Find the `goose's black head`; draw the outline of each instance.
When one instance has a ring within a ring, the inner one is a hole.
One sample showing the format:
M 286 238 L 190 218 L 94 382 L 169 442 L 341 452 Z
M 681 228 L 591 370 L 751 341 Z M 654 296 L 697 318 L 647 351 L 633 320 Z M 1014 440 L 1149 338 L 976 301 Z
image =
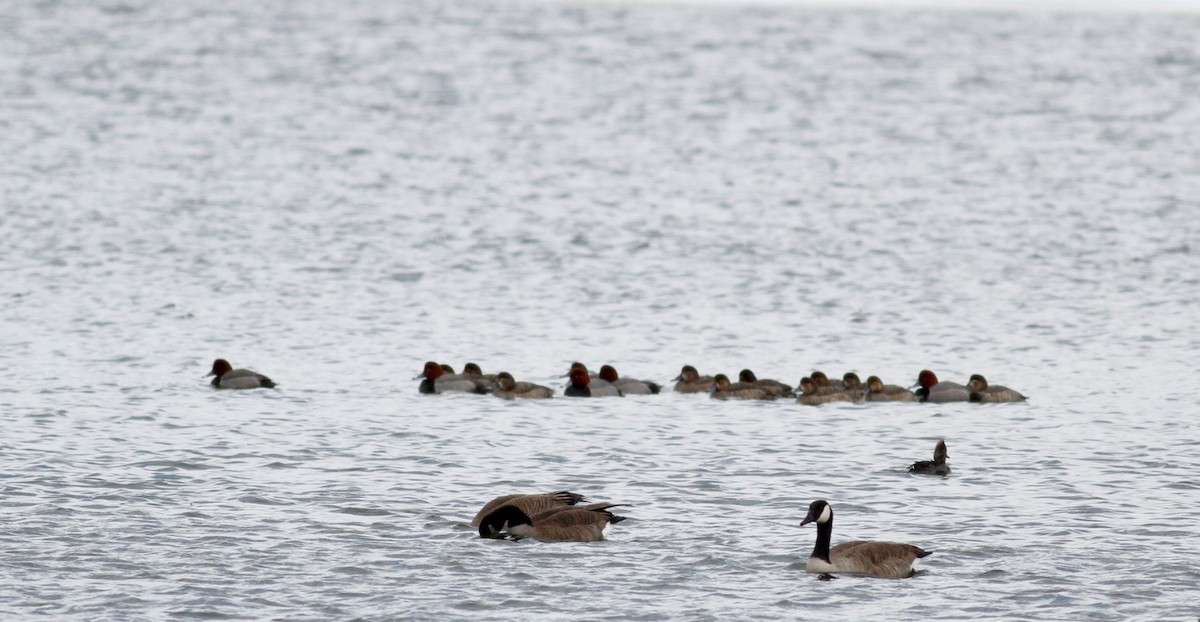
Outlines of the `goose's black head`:
M 514 526 L 522 524 L 531 524 L 531 520 L 528 515 L 518 508 L 512 505 L 504 505 L 485 516 L 481 521 L 478 530 L 480 537 L 489 537 L 493 538 L 501 536 L 501 532 Z
M 810 506 L 807 515 L 801 523 L 801 526 L 814 522 L 821 524 L 828 523 L 832 518 L 832 507 L 824 500 L 816 500 Z

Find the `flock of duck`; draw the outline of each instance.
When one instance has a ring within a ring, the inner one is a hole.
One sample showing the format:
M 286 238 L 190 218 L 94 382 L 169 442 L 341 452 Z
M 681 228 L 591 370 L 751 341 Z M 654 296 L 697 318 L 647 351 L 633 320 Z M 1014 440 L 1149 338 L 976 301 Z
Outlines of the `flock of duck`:
M 939 380 L 932 370 L 921 370 L 913 391 L 896 385 L 884 384 L 878 376 L 869 376 L 865 385 L 856 373 L 848 372 L 839 380 L 830 380 L 823 372 L 815 371 L 800 379 L 797 388 L 773 379 L 760 379 L 749 369 L 742 369 L 735 384 L 724 374 L 701 376 L 695 367 L 686 364 L 674 381 L 674 391 L 680 393 L 708 393 L 713 399 L 738 399 L 771 400 L 794 397 L 797 403 L 812 405 L 834 402 L 899 401 L 943 403 L 954 402 L 1025 402 L 1025 396 L 1007 387 L 990 385 L 981 374 L 973 374 L 966 385 Z M 510 373 L 484 374 L 476 363 L 467 363 L 462 373 L 456 373 L 450 365 L 429 361 L 416 379 L 422 379 L 418 390 L 425 395 L 458 391 L 486 394 L 508 399 L 541 399 L 553 397 L 555 389 L 528 382 L 517 382 Z M 621 377 L 612 365 L 603 365 L 594 377 L 583 363 L 574 362 L 566 375 L 570 380 L 563 393 L 568 397 L 611 397 L 660 393 L 662 386 L 651 381 Z
M 795 395 L 798 403 L 815 405 L 829 402 L 894 401 L 927 402 L 1025 402 L 1025 396 L 1005 387 L 989 385 L 982 375 L 971 375 L 967 385 L 939 381 L 933 371 L 921 370 L 913 391 L 894 385 L 885 385 L 877 376 L 870 376 L 864 386 L 854 372 L 846 373 L 840 382 L 830 380 L 818 370 L 800 379 L 798 390 L 777 380 L 758 380 L 752 371 L 743 369 L 736 384 L 723 374 L 702 377 L 694 367 L 685 364 L 675 381 L 674 390 L 680 393 L 707 393 L 714 399 L 754 399 L 771 400 Z M 587 503 L 582 495 L 567 491 L 535 494 L 513 494 L 497 497 L 483 506 L 471 521 L 481 537 L 580 542 L 603 540 L 607 528 L 626 519 L 610 511 L 625 504 Z M 799 526 L 815 523 L 818 538 L 804 569 L 828 580 L 840 573 L 902 579 L 914 575 L 913 562 L 934 552 L 913 545 L 882 541 L 847 541 L 831 547 L 833 509 L 826 500 L 813 501 Z M 457 391 L 489 394 L 508 399 L 550 398 L 555 390 L 528 382 L 518 382 L 507 371 L 487 376 L 475 363 L 468 363 L 460 375 L 447 365 L 427 361 L 421 374 L 420 393 L 433 394 Z M 569 383 L 563 394 L 569 397 L 597 397 L 660 393 L 662 386 L 653 382 L 620 377 L 614 367 L 605 364 L 595 378 L 582 363 L 573 363 L 568 373 Z M 211 370 L 212 386 L 221 389 L 273 388 L 277 385 L 267 376 L 245 369 L 234 369 L 225 359 L 216 359 Z M 907 468 L 910 473 L 944 476 L 950 473 L 946 443 L 939 439 L 931 461 L 917 461 Z

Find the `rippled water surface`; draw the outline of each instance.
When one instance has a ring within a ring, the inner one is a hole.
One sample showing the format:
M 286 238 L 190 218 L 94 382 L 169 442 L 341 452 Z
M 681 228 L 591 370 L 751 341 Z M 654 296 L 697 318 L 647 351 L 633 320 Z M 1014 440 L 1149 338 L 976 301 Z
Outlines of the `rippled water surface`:
M 946 13 L 785 8 L 411 2 L 13 2 L 0 12 L 0 364 L 0 615 L 7 619 L 830 619 L 1195 619 L 1200 569 L 1200 447 L 1196 419 L 1200 277 L 1200 18 L 1192 15 Z M 412 378 L 428 358 L 556 385 L 573 359 L 665 382 L 688 362 L 708 373 L 753 370 L 791 383 L 815 368 L 909 384 L 925 366 L 954 381 L 978 372 L 1033 397 L 1021 405 L 832 405 L 718 402 L 696 394 L 511 404 L 488 396 L 419 396 Z M 467 523 L 482 503 L 502 493 L 564 489 L 630 505 L 606 542 L 573 544 L 480 540 Z M 838 512 L 834 538 L 891 539 L 935 550 L 911 580 L 817 579 L 802 570 L 816 532 L 797 526 L 810 501 L 827 498 Z M 217 356 L 273 376 L 279 389 L 215 393 L 202 377 Z M 947 439 L 954 473 L 945 479 L 908 476 L 905 465 L 930 456 L 936 438 Z

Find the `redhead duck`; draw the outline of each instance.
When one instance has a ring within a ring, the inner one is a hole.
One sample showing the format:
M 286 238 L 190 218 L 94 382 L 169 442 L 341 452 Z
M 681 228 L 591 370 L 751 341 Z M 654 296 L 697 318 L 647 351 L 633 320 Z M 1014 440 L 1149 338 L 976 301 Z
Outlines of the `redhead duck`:
M 673 379 L 676 383 L 674 387 L 675 392 L 684 393 L 691 393 L 708 392 L 713 382 L 713 376 L 700 376 L 696 368 L 690 365 L 684 365 L 681 370 L 680 375 Z
M 969 379 L 968 386 L 971 392 L 970 401 L 975 402 L 993 403 L 1006 402 L 1021 402 L 1026 401 L 1026 397 L 1018 392 L 1003 386 L 990 386 L 985 378 L 979 374 L 974 374 Z
M 895 385 L 885 385 L 879 377 L 873 375 L 868 378 L 867 383 L 867 390 L 865 398 L 868 401 L 894 401 L 917 402 L 921 400 L 917 395 L 903 387 Z
M 599 377 L 615 386 L 625 395 L 635 395 L 658 394 L 662 387 L 656 383 L 636 379 L 619 377 L 617 370 L 612 365 L 603 365 L 600 370 Z
M 743 382 L 731 383 L 728 377 L 723 374 L 718 374 L 714 378 L 713 388 L 709 396 L 714 399 L 740 399 L 773 400 L 780 396 L 776 392 L 757 384 Z
M 773 379 L 765 379 L 759 380 L 751 369 L 743 369 L 739 374 L 739 384 L 750 384 L 755 385 L 774 394 L 776 397 L 780 397 L 792 394 L 794 389 L 789 385 Z
M 919 389 L 915 392 L 922 402 L 941 403 L 970 401 L 970 391 L 962 384 L 951 382 L 939 382 L 934 372 L 926 369 L 919 372 L 918 381 Z
M 211 371 L 205 376 L 215 376 L 211 383 L 217 389 L 238 389 L 273 388 L 277 385 L 267 376 L 245 369 L 233 369 L 229 362 L 224 359 L 215 359 Z
M 423 372 L 414 378 L 423 379 L 419 386 L 419 392 L 425 394 L 438 394 L 446 392 L 453 392 L 488 393 L 487 382 L 480 378 L 471 378 L 459 375 L 455 375 L 446 371 L 446 366 L 430 361 L 425 363 Z
M 801 393 L 795 401 L 800 404 L 815 405 L 832 402 L 854 402 L 855 398 L 844 391 L 835 390 L 822 392 L 821 389 L 811 377 L 804 377 L 799 381 Z
M 832 507 L 823 499 L 812 503 L 800 526 L 815 522 L 817 526 L 817 537 L 816 544 L 805 566 L 806 572 L 823 574 L 822 578 L 831 573 L 861 575 L 885 578 L 905 578 L 915 575 L 912 565 L 916 559 L 926 557 L 933 552 L 908 544 L 880 541 L 846 541 L 830 547 L 833 517 Z
M 598 378 L 592 379 L 585 365 L 581 363 L 573 363 L 568 374 L 570 383 L 564 392 L 565 397 L 615 397 L 623 395 L 617 387 L 602 379 Z
M 946 463 L 948 455 L 944 440 L 939 440 L 935 447 L 932 461 L 917 461 L 908 467 L 908 472 L 916 474 L 946 475 L 950 473 L 950 468 Z
M 554 390 L 544 386 L 526 382 L 516 382 L 512 375 L 507 372 L 502 372 L 497 375 L 497 387 L 492 394 L 497 397 L 507 399 L 536 399 L 549 398 L 553 396 Z

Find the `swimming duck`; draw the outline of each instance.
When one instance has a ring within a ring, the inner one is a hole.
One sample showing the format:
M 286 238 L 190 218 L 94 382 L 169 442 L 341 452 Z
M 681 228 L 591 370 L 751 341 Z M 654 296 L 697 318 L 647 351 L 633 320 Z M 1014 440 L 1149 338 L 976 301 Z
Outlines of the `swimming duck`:
M 211 383 L 215 387 L 219 389 L 238 389 L 273 388 L 277 385 L 267 376 L 245 369 L 233 369 L 229 362 L 224 359 L 216 359 L 213 364 L 210 373 L 205 376 L 215 376 Z
M 948 455 L 944 440 L 939 440 L 936 444 L 932 461 L 917 461 L 908 467 L 908 472 L 916 474 L 946 475 L 950 473 L 950 468 L 946 463 Z
M 464 365 L 463 371 L 461 375 L 465 377 L 482 379 L 488 383 L 488 390 L 491 391 L 495 390 L 498 380 L 498 374 L 484 374 L 477 363 L 469 362 Z
M 573 363 L 568 374 L 570 383 L 563 393 L 568 397 L 604 397 L 623 396 L 620 390 L 609 382 L 599 378 L 592 378 L 583 364 L 579 363 Z
M 842 390 L 853 398 L 855 402 L 863 401 L 866 388 L 862 383 L 856 373 L 852 372 L 848 372 L 843 375 L 842 383 L 844 388 Z
M 867 379 L 867 390 L 865 398 L 868 401 L 894 401 L 919 402 L 920 398 L 912 392 L 902 387 L 895 385 L 885 385 L 879 377 L 872 375 Z
M 849 541 L 830 547 L 833 519 L 832 507 L 823 499 L 812 503 L 800 526 L 813 522 L 817 523 L 817 541 L 805 567 L 807 572 L 829 574 L 833 573 L 863 575 L 886 578 L 905 578 L 915 574 L 912 565 L 915 560 L 929 555 L 934 551 L 927 551 L 913 545 L 879 541 Z
M 739 384 L 753 384 L 770 392 L 777 397 L 787 396 L 792 394 L 794 390 L 791 386 L 776 380 L 770 379 L 757 379 L 756 375 L 749 369 L 743 369 L 739 374 Z
M 778 398 L 777 392 L 754 383 L 739 382 L 735 384 L 730 382 L 729 378 L 723 374 L 716 374 L 709 397 L 716 399 L 742 399 L 773 400 Z
M 432 361 L 425 363 L 423 372 L 416 377 L 423 379 L 419 386 L 419 392 L 425 394 L 431 394 L 455 391 L 477 393 L 488 393 L 488 383 L 481 378 L 474 378 L 447 373 L 444 366 Z
M 661 391 L 661 386 L 653 382 L 620 377 L 614 367 L 610 365 L 603 365 L 600 370 L 599 377 L 615 386 L 625 395 L 634 395 L 657 394 Z
M 939 382 L 934 372 L 926 369 L 919 372 L 918 381 L 919 389 L 915 392 L 922 402 L 939 403 L 970 401 L 970 391 L 962 384 L 951 382 Z
M 681 370 L 680 375 L 673 379 L 676 383 L 674 387 L 675 392 L 684 393 L 691 393 L 708 392 L 713 381 L 713 376 L 700 376 L 696 368 L 690 365 L 684 365 Z
M 574 506 L 585 500 L 585 496 L 567 491 L 559 491 L 548 493 L 522 494 L 512 494 L 500 496 L 490 501 L 476 514 L 471 523 L 472 526 L 479 526 L 483 518 L 503 505 L 512 505 L 528 514 L 536 514 L 553 508 Z
M 844 381 L 839 380 L 835 381 L 831 381 L 822 371 L 814 370 L 809 376 L 816 384 L 819 390 L 841 390 L 845 388 Z
M 974 374 L 969 379 L 968 386 L 971 392 L 970 401 L 975 402 L 993 403 L 1006 402 L 1021 402 L 1026 401 L 1026 397 L 1018 392 L 1003 386 L 990 386 L 985 378 L 979 374 Z
M 544 386 L 526 382 L 516 382 L 512 375 L 507 372 L 502 372 L 497 375 L 497 388 L 491 393 L 496 397 L 507 399 L 530 399 L 549 398 L 553 396 L 554 390 Z
M 620 504 L 598 503 L 572 507 L 556 507 L 531 515 L 512 504 L 505 504 L 484 516 L 480 520 L 478 532 L 481 537 L 499 537 L 503 531 L 515 538 L 529 537 L 545 541 L 559 541 L 586 542 L 603 540 L 606 525 L 620 523 L 626 517 L 614 515 L 607 510 Z
M 795 399 L 798 404 L 815 405 L 832 402 L 852 402 L 856 400 L 849 394 L 844 391 L 833 390 L 822 393 L 816 383 L 812 378 L 805 376 L 800 381 L 800 386 L 801 394 Z

